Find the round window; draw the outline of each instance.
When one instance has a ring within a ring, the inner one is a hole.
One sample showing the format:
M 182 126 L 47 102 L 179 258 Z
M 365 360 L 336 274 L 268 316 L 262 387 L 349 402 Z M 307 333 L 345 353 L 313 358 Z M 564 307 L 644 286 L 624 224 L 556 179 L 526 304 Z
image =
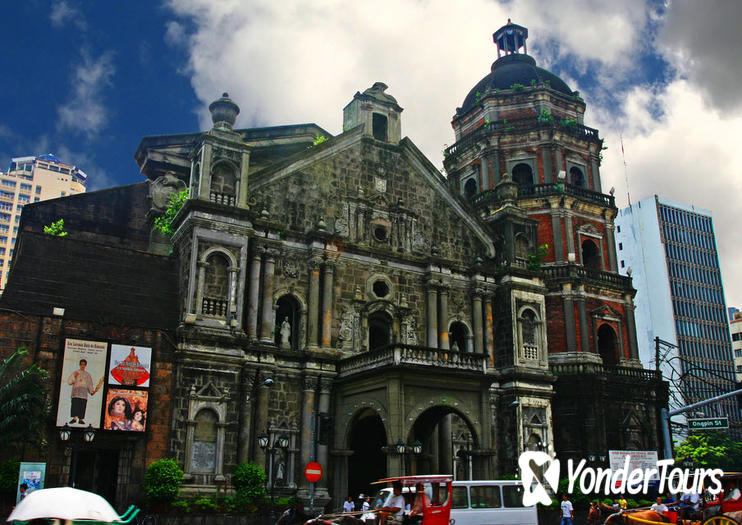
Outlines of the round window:
M 379 280 L 373 283 L 373 291 L 376 296 L 380 298 L 386 297 L 389 293 L 389 287 L 386 282 L 382 280 Z
M 386 227 L 385 226 L 377 225 L 374 229 L 374 236 L 377 241 L 382 242 L 386 242 L 388 238 L 388 231 Z

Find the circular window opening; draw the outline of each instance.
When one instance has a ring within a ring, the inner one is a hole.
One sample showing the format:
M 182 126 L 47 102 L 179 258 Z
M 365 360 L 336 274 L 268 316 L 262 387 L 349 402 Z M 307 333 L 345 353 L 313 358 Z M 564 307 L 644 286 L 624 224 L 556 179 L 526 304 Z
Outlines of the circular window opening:
M 376 226 L 374 229 L 374 236 L 378 241 L 382 242 L 386 242 L 388 238 L 388 232 L 386 227 L 384 226 Z
M 380 298 L 386 297 L 389 293 L 389 287 L 386 282 L 380 280 L 373 283 L 373 291 L 376 296 Z

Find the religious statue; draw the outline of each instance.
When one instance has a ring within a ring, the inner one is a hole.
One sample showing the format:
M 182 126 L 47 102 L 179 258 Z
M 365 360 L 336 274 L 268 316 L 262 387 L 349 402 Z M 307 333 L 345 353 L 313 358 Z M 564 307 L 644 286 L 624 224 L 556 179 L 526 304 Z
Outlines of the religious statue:
M 282 322 L 280 328 L 280 337 L 281 339 L 280 344 L 281 348 L 289 348 L 290 346 L 289 340 L 291 333 L 291 326 L 288 320 L 287 315 Z

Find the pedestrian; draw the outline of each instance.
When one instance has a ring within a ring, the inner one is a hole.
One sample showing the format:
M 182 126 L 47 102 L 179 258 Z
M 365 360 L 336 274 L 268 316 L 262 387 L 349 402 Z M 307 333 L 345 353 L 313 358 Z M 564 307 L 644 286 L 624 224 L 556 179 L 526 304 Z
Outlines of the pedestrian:
M 353 500 L 352 496 L 348 496 L 347 500 L 344 502 L 343 507 L 343 512 L 348 513 L 353 512 L 355 509 L 355 504 Z
M 600 515 L 600 510 L 598 506 L 597 502 L 593 501 L 594 502 L 590 502 L 590 506 L 588 514 L 588 525 L 597 525 L 601 522 Z
M 561 503 L 561 508 L 562 516 L 560 525 L 574 525 L 573 516 L 573 506 L 571 502 L 570 502 L 566 493 L 563 494 L 563 499 Z
M 365 513 L 359 518 L 368 525 L 373 525 L 376 520 L 376 516 L 374 512 L 371 512 L 371 496 L 366 496 L 364 501 L 363 501 L 361 510 Z

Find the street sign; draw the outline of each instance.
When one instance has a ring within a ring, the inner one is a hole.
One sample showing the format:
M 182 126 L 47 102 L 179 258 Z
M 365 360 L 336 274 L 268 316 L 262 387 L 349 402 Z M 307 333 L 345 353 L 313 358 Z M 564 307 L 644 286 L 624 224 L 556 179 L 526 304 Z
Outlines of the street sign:
M 322 476 L 323 470 L 320 464 L 316 462 L 311 462 L 306 465 L 304 470 L 305 476 L 308 481 L 312 483 L 317 482 Z
M 728 417 L 724 416 L 724 417 L 689 419 L 687 420 L 689 429 L 694 430 L 710 430 L 729 429 L 729 424 Z

